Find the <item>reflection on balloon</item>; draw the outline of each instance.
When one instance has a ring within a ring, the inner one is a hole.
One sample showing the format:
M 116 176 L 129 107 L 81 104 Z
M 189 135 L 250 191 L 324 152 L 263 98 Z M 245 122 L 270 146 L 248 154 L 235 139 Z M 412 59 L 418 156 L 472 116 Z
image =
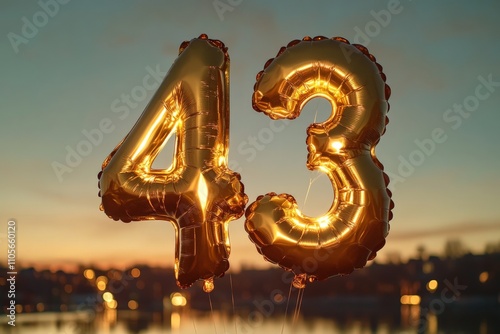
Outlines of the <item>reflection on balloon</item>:
M 293 119 L 299 116 L 304 105 L 314 97 L 325 97 L 332 105 L 332 113 L 324 122 L 311 124 L 307 130 L 307 167 L 311 170 L 320 170 L 328 176 L 333 186 L 335 198 L 328 212 L 319 217 L 309 217 L 301 214 L 293 195 L 270 193 L 260 197 L 247 208 L 245 227 L 251 239 L 265 259 L 295 273 L 294 286 L 303 288 L 306 282 L 323 279 L 339 274 L 348 274 L 355 268 L 362 268 L 385 243 L 393 208 L 390 192 L 387 188 L 389 180 L 375 154 L 375 146 L 384 132 L 388 120 L 386 114 L 389 109 L 388 99 L 390 94 L 382 68 L 366 48 L 360 45 L 351 45 L 345 38 L 306 37 L 302 40 L 294 40 L 280 50 L 276 58 L 267 61 L 263 71 L 258 73 L 253 96 L 253 106 L 256 111 L 263 112 L 273 119 Z M 283 166 L 268 166 L 271 173 L 279 173 Z
M 239 174 L 232 171 L 227 167 L 229 120 L 229 58 L 226 47 L 221 41 L 208 39 L 205 34 L 199 37 L 181 44 L 178 57 L 150 102 L 131 131 L 104 161 L 99 177 L 100 195 L 102 199 L 101 209 L 111 218 L 126 222 L 142 220 L 166 220 L 172 222 L 176 232 L 175 259 L 175 272 L 178 285 L 183 288 L 188 287 L 199 279 L 205 280 L 204 290 L 209 291 L 213 288 L 213 278 L 222 276 L 229 267 L 230 246 L 227 223 L 242 216 L 247 200 Z M 174 132 L 176 136 L 174 158 L 171 166 L 166 170 L 151 169 L 152 163 L 168 139 Z

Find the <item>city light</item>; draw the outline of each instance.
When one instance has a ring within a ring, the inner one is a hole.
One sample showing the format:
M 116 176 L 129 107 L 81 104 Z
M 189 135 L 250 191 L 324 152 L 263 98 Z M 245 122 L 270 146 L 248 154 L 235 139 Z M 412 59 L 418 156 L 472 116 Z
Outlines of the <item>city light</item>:
M 284 301 L 284 296 L 280 293 L 276 293 L 273 297 L 274 302 L 276 303 L 280 303 Z
M 140 277 L 141 272 L 140 271 L 138 268 L 133 268 L 130 273 L 132 277 L 136 278 Z
M 400 299 L 401 304 L 406 305 L 419 305 L 421 300 L 420 296 L 416 295 L 402 295 Z
M 437 287 L 438 287 L 438 283 L 437 280 L 432 280 L 427 283 L 426 287 L 429 292 L 433 292 L 436 291 Z
M 98 281 L 96 285 L 98 289 L 98 290 L 103 291 L 106 289 L 106 283 L 103 281 Z
M 109 302 L 114 299 L 113 294 L 109 292 L 105 292 L 102 297 L 104 301 Z
M 110 309 L 116 309 L 118 304 L 117 305 L 117 301 L 114 299 L 113 299 L 109 301 L 106 301 L 106 306 Z
M 94 278 L 95 276 L 95 274 L 93 270 L 91 269 L 86 269 L 83 274 L 85 278 L 89 279 L 90 280 Z
M 108 278 L 105 276 L 99 276 L 96 280 L 96 285 L 99 291 L 104 291 L 108 282 Z
M 128 304 L 129 309 L 134 310 L 136 310 L 138 307 L 138 302 L 134 300 L 130 300 L 129 299 Z
M 173 306 L 184 306 L 187 304 L 187 300 L 186 299 L 181 293 L 177 292 L 171 295 L 171 302 Z
M 482 272 L 481 273 L 479 276 L 479 280 L 481 283 L 485 283 L 488 280 L 489 276 L 488 272 L 486 271 Z

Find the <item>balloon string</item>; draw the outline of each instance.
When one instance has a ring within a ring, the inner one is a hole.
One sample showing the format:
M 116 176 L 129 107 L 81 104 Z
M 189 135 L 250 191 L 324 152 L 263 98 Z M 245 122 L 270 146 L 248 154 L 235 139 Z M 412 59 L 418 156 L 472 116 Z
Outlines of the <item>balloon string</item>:
M 281 330 L 281 334 L 283 334 L 286 321 L 288 309 L 290 302 L 292 289 L 293 285 L 293 280 L 290 284 L 290 286 L 285 311 L 283 322 Z
M 310 177 L 309 182 L 308 189 L 307 189 L 305 198 L 303 206 L 303 207 L 305 211 L 305 208 L 309 195 L 312 184 L 322 175 L 318 173 L 318 175 L 317 176 L 313 178 L 312 176 Z
M 221 312 L 221 316 L 223 331 L 222 333 L 227 333 L 226 327 L 227 323 L 226 315 L 224 311 L 222 314 Z
M 312 177 L 310 177 L 309 182 L 309 183 L 306 193 L 303 206 L 305 210 L 305 207 L 308 199 L 309 193 L 312 185 L 312 181 L 313 181 Z
M 302 304 L 303 296 L 305 288 L 300 288 L 298 292 L 298 294 L 295 308 L 294 315 L 292 322 L 292 325 L 294 328 L 297 321 L 300 314 L 301 304 Z
M 226 328 L 226 323 L 227 319 L 225 317 L 223 313 L 221 316 L 223 329 L 223 333 L 227 333 Z
M 230 272 L 229 274 L 230 285 L 231 291 L 232 308 L 233 312 L 233 319 L 236 319 L 235 308 L 234 293 L 233 286 L 232 275 Z M 235 334 L 237 334 L 238 333 L 237 328 L 236 320 L 235 322 L 234 320 Z
M 208 293 L 209 302 L 211 311 L 211 314 L 213 322 L 215 333 L 217 334 L 216 324 L 215 319 L 213 308 L 211 297 L 211 293 Z
M 193 321 L 192 321 L 194 329 L 194 333 L 196 334 L 197 332 L 196 323 L 195 325 L 195 320 L 193 317 Z
M 299 317 L 302 302 L 305 288 L 299 288 L 292 322 L 292 327 L 295 328 L 295 325 Z M 315 178 L 311 175 L 305 197 L 303 207 L 305 211 L 305 209 L 312 185 L 322 174 L 318 174 Z M 313 123 L 316 123 L 318 112 L 318 108 L 319 102 L 316 106 L 315 114 L 314 118 Z M 293 280 L 290 287 L 288 301 L 289 303 L 292 288 L 293 284 Z M 285 313 L 285 318 L 286 320 L 286 315 L 288 308 L 288 302 Z M 282 334 L 284 327 L 283 323 Z
M 304 206 L 303 204 L 304 211 L 309 195 L 312 184 L 322 175 L 320 174 L 314 178 L 311 176 L 309 180 L 309 184 L 308 187 L 304 201 Z M 314 118 L 313 123 L 316 123 L 318 112 L 318 102 L 316 105 L 316 109 Z

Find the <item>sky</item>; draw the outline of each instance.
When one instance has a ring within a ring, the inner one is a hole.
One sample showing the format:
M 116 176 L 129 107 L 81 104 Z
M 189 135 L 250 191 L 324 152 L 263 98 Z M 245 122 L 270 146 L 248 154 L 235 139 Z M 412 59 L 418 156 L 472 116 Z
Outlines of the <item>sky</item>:
M 309 102 L 299 118 L 276 130 L 268 117 L 253 110 L 251 104 L 255 76 L 283 45 L 306 36 L 341 36 L 366 46 L 383 67 L 392 92 L 387 130 L 375 151 L 390 177 L 395 209 L 387 244 L 377 255 L 381 260 L 397 253 L 406 258 L 416 255 L 416 248 L 421 244 L 431 253 L 441 253 L 447 239 L 459 239 L 474 252 L 481 252 L 487 242 L 500 242 L 499 172 L 500 168 L 500 112 L 500 67 L 499 2 L 446 1 L 434 2 L 404 0 L 370 1 L 256 1 L 242 0 L 190 1 L 93 1 L 45 0 L 26 2 L 8 0 L 0 4 L 0 136 L 1 167 L 0 236 L 0 264 L 7 261 L 7 225 L 10 218 L 16 220 L 18 263 L 55 268 L 76 264 L 110 266 L 123 266 L 139 263 L 172 266 L 174 258 L 174 230 L 170 223 L 162 221 L 124 223 L 113 221 L 100 211 L 96 176 L 104 159 L 132 127 L 177 56 L 179 44 L 205 33 L 226 43 L 231 59 L 230 98 L 231 115 L 229 161 L 234 170 L 240 172 L 250 203 L 259 195 L 272 191 L 294 194 L 303 213 L 317 216 L 327 211 L 333 200 L 333 192 L 326 176 L 306 169 L 305 128 L 316 119 L 320 121 L 328 117 L 331 108 L 325 100 L 315 99 Z M 267 266 L 245 233 L 243 217 L 230 223 L 232 269 Z M 87 134 L 100 127 L 106 118 L 111 124 L 80 158 L 67 163 L 68 152 L 82 148 Z M 172 151 L 166 148 L 154 163 L 167 167 Z M 126 105 L 121 97 L 137 92 L 131 104 Z M 58 163 L 69 166 L 64 173 L 56 172 L 53 166 Z M 261 151 L 252 146 L 250 137 L 259 138 Z M 117 105 L 127 111 L 116 112 Z M 265 137 L 272 129 L 272 138 Z

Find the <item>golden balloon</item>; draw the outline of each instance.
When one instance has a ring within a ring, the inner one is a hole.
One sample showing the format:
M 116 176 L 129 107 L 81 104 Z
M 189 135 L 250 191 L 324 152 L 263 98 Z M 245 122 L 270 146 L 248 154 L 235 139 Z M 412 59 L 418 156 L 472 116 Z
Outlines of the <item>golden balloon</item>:
M 229 267 L 230 242 L 227 223 L 242 216 L 247 200 L 239 174 L 230 170 L 227 165 L 229 121 L 229 57 L 224 43 L 202 36 L 181 44 L 178 57 L 132 130 L 104 161 L 99 178 L 100 195 L 102 199 L 101 209 L 111 218 L 126 222 L 142 220 L 164 220 L 172 222 L 176 232 L 175 249 L 175 272 L 178 285 L 184 289 L 199 279 L 205 280 L 205 291 L 213 288 L 212 278 L 222 276 Z M 152 169 L 153 162 L 170 136 L 175 133 L 175 153 L 171 166 L 164 170 Z
M 256 111 L 263 112 L 273 119 L 293 119 L 299 116 L 304 104 L 316 97 L 323 97 L 331 103 L 332 111 L 328 119 L 321 123 L 311 124 L 307 130 L 307 167 L 311 170 L 320 170 L 328 176 L 334 190 L 334 198 L 329 211 L 319 217 L 308 217 L 301 213 L 293 196 L 286 194 L 269 193 L 260 197 L 247 208 L 245 227 L 251 239 L 265 259 L 295 273 L 294 286 L 302 288 L 307 281 L 321 280 L 339 274 L 346 274 L 365 265 L 385 243 L 393 208 L 390 192 L 387 188 L 389 180 L 375 154 L 375 148 L 388 122 L 386 115 L 389 108 L 388 99 L 391 94 L 381 67 L 364 46 L 350 44 L 345 38 L 306 37 L 302 40 L 294 40 L 280 50 L 276 58 L 268 60 L 263 71 L 258 73 L 253 96 L 253 106 Z M 277 166 L 271 171 L 277 173 L 283 166 Z

